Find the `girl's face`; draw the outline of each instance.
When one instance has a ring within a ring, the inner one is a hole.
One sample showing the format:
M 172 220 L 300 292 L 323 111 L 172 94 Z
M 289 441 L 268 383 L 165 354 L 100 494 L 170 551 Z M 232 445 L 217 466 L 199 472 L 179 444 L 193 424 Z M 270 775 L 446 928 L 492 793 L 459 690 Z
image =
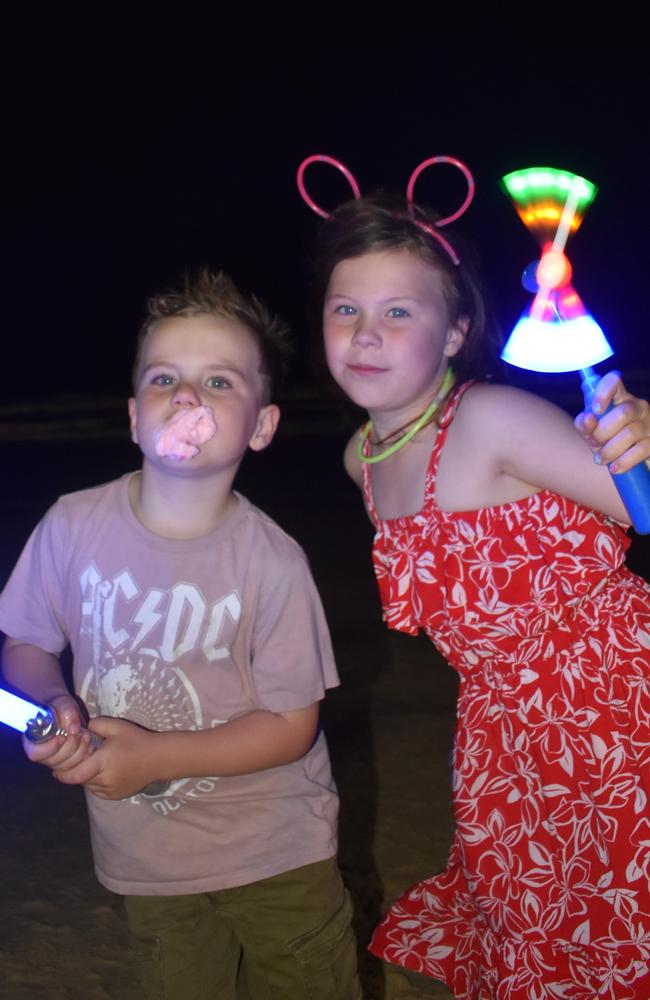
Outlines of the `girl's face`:
M 440 273 L 409 251 L 396 250 L 370 253 L 341 261 L 333 270 L 326 294 L 323 318 L 325 349 L 329 369 L 336 382 L 356 404 L 368 410 L 373 420 L 380 414 L 403 421 L 420 412 L 427 406 L 440 384 L 451 357 L 457 353 L 463 342 L 462 322 L 451 326 Z

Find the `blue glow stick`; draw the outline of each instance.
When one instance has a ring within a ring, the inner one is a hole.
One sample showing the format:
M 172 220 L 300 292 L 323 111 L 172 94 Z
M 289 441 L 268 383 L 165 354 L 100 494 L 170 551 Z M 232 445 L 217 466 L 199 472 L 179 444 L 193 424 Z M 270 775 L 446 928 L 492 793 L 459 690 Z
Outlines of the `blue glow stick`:
M 54 712 L 50 707 L 34 703 L 4 690 L 0 689 L 0 722 L 24 734 L 34 742 L 40 742 L 64 732 L 58 725 Z

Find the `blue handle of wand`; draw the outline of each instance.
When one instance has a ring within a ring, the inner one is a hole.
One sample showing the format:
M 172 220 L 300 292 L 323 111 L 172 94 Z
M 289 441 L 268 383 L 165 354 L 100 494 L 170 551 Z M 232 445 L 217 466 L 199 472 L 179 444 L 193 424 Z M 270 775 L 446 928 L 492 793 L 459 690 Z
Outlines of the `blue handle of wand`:
M 650 534 L 650 470 L 644 461 L 629 470 L 618 474 L 612 474 L 612 479 L 627 510 L 635 530 L 640 534 Z M 582 385 L 585 407 L 591 408 L 594 393 L 599 377 L 591 367 L 581 368 Z M 610 404 L 606 412 L 613 408 Z

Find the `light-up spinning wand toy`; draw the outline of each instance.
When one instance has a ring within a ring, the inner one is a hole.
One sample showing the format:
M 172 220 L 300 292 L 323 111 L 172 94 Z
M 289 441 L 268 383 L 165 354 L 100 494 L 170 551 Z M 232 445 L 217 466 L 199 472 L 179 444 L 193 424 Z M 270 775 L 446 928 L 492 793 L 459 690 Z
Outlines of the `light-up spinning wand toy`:
M 54 711 L 50 706 L 33 703 L 28 700 L 0 688 L 0 722 L 20 732 L 33 743 L 42 743 L 58 735 L 66 736 L 67 732 L 61 727 Z M 166 781 L 156 781 L 146 786 L 140 793 L 150 796 L 160 795 L 167 789 L 170 783 Z M 91 743 L 93 750 L 98 750 L 102 743 L 102 738 L 91 732 Z
M 565 372 L 577 370 L 581 373 L 585 406 L 590 408 L 599 377 L 591 366 L 611 356 L 613 351 L 600 327 L 589 313 L 571 284 L 572 268 L 564 252 L 568 239 L 578 228 L 586 210 L 596 196 L 597 187 L 585 178 L 563 170 L 536 167 L 511 172 L 501 180 L 523 222 L 542 247 L 542 256 L 523 271 L 522 282 L 526 289 L 536 293 L 531 305 L 524 313 L 510 335 L 501 356 L 507 362 L 518 367 L 541 372 Z M 637 532 L 650 534 L 650 471 L 643 461 L 627 472 L 611 475 Z

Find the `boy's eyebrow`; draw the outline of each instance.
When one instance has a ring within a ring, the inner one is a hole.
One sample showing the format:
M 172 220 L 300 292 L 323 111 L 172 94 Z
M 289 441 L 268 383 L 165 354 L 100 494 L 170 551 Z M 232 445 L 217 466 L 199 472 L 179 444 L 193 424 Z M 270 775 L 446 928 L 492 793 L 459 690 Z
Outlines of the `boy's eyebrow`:
M 231 373 L 244 377 L 243 370 L 230 362 L 211 361 L 203 366 L 205 371 L 215 371 Z M 178 366 L 177 362 L 161 360 L 159 361 L 153 361 L 149 363 L 141 369 L 140 377 L 145 375 L 150 371 L 160 368 L 177 370 Z

